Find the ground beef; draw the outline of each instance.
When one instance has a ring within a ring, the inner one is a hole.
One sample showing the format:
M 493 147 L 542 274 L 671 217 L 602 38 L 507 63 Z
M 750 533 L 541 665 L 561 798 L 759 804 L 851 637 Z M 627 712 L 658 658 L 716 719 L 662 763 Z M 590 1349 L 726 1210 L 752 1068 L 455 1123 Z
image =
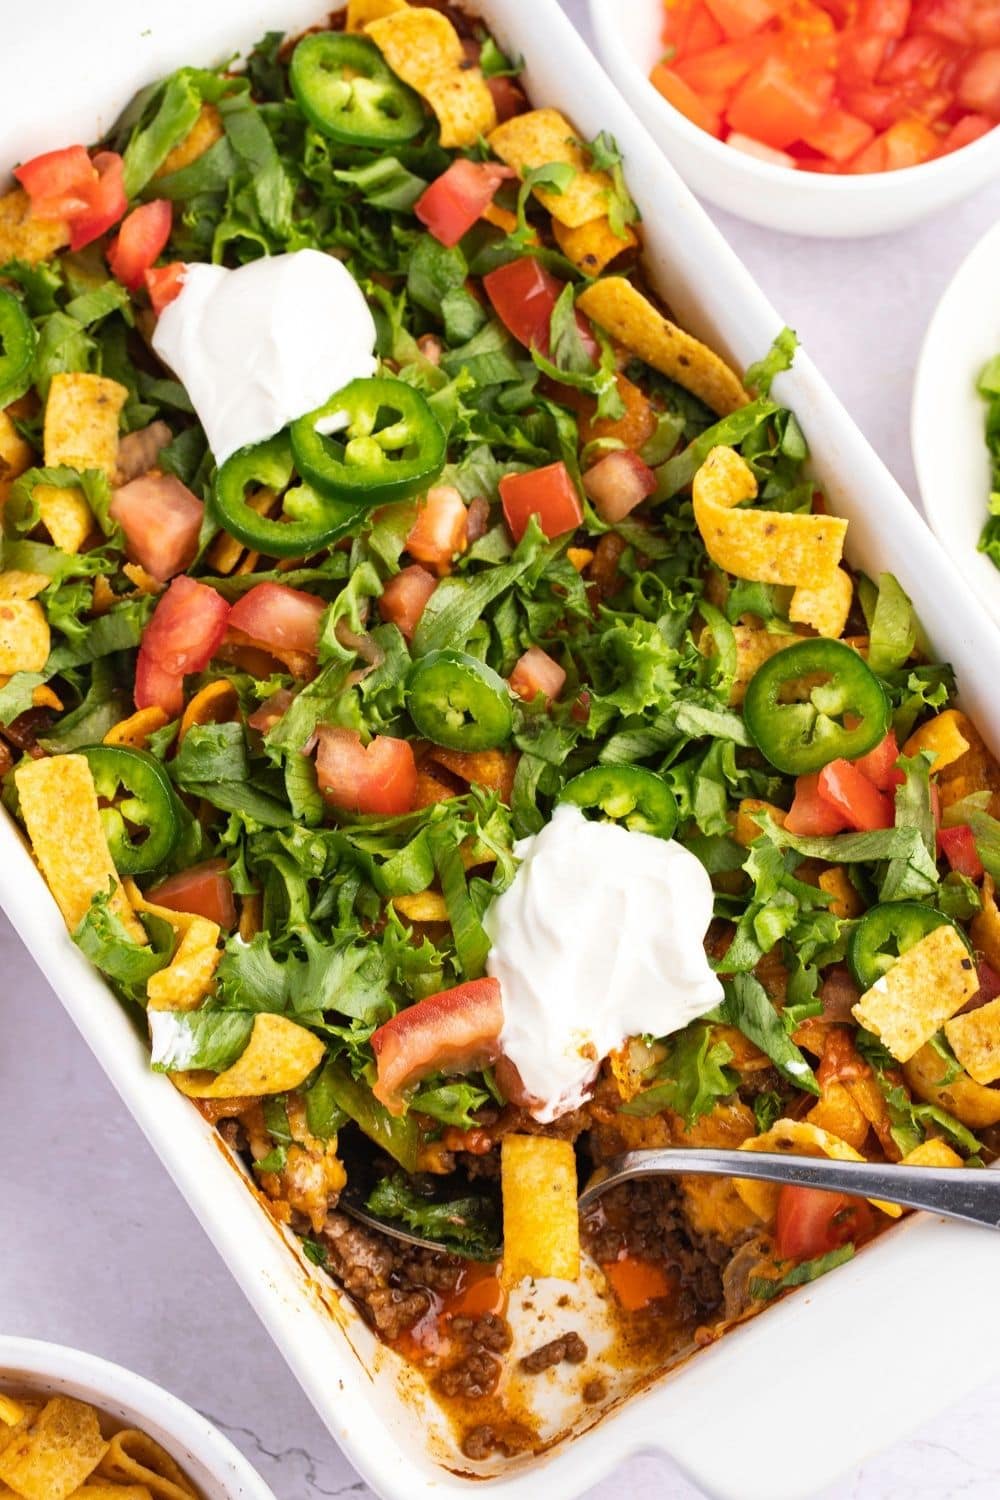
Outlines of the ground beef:
M 586 1382 L 582 1391 L 583 1400 L 588 1404 L 598 1404 L 604 1401 L 607 1395 L 607 1385 L 603 1377 L 594 1377 Z
M 477 1318 L 459 1316 L 453 1317 L 450 1322 L 451 1332 L 466 1339 L 469 1343 L 480 1346 L 494 1353 L 506 1352 L 510 1348 L 512 1341 L 512 1332 L 506 1320 L 495 1314 L 489 1313 Z
M 331 1270 L 385 1339 L 392 1341 L 412 1326 L 429 1309 L 431 1298 L 427 1291 L 400 1278 L 400 1249 L 389 1239 L 335 1212 L 328 1216 L 322 1235 L 322 1241 L 327 1251 Z
M 502 1369 L 501 1362 L 485 1349 L 477 1347 L 437 1375 L 434 1382 L 436 1390 L 447 1397 L 461 1397 L 474 1400 L 491 1394 L 496 1390 Z
M 678 1277 L 682 1288 L 693 1296 L 701 1315 L 715 1310 L 723 1300 L 721 1270 L 731 1251 L 712 1237 L 696 1235 L 684 1217 L 679 1185 L 671 1179 L 661 1178 L 628 1182 L 607 1192 L 583 1219 L 584 1240 L 592 1256 L 601 1264 L 618 1259 L 622 1252 L 661 1262 Z
M 440 1293 L 446 1293 L 453 1290 L 466 1263 L 462 1258 L 444 1251 L 438 1252 L 423 1248 L 404 1244 L 394 1244 L 398 1260 L 398 1270 L 401 1281 Z
M 563 1362 L 575 1365 L 583 1362 L 587 1357 L 587 1345 L 577 1332 L 571 1331 L 549 1342 L 525 1356 L 519 1362 L 521 1367 L 527 1374 L 538 1374 Z
M 465 1435 L 462 1442 L 462 1452 L 468 1458 L 475 1461 L 485 1460 L 497 1451 L 510 1458 L 533 1446 L 534 1438 L 530 1430 L 517 1423 L 509 1423 L 502 1431 L 489 1424 L 481 1424 L 470 1429 Z

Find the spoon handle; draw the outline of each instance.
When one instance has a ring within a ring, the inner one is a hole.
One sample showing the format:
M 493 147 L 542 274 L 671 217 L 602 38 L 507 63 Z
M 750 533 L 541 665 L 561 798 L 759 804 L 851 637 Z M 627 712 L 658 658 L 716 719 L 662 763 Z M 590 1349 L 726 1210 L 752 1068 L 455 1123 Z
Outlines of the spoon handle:
M 913 1167 L 796 1156 L 782 1153 L 761 1153 L 714 1149 L 638 1149 L 613 1158 L 593 1172 L 580 1196 L 580 1209 L 585 1209 L 610 1187 L 631 1179 L 660 1175 L 700 1175 L 740 1177 L 829 1190 L 881 1200 L 994 1229 L 1000 1228 L 1000 1172 L 981 1168 Z

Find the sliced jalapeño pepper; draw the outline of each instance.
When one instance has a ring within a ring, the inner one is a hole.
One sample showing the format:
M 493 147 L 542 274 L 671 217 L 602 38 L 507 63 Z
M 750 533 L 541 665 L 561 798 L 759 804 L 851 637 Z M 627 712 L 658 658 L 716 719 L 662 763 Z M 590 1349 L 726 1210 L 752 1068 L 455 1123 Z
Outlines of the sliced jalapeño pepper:
M 772 765 L 789 775 L 813 774 L 836 758 L 854 759 L 866 753 L 883 739 L 889 727 L 890 706 L 882 684 L 856 651 L 835 640 L 809 639 L 783 649 L 763 664 L 749 681 L 744 702 L 744 720 L 757 747 Z
M 404 499 L 427 488 L 441 472 L 446 456 L 446 436 L 423 395 L 411 386 L 390 377 L 357 378 L 335 394 L 322 407 L 293 422 L 290 432 L 293 456 L 300 475 L 324 496 L 351 504 L 358 509 Z
M 101 816 L 115 868 L 123 875 L 141 874 L 160 868 L 172 852 L 180 836 L 182 823 L 181 808 L 168 775 L 162 764 L 148 752 L 130 747 L 101 744 L 80 749 L 89 764 L 99 798 L 102 802 Z M 145 835 L 137 841 L 130 832 L 133 827 Z
M 906 951 L 938 927 L 945 924 L 954 926 L 968 947 L 968 938 L 959 926 L 938 910 L 914 901 L 887 902 L 870 908 L 860 920 L 851 935 L 847 952 L 847 961 L 855 981 L 864 993 L 877 982 Z
M 559 802 L 572 804 L 585 813 L 595 814 L 602 820 L 622 823 L 629 830 L 669 839 L 675 830 L 678 820 L 678 807 L 672 790 L 662 777 L 644 767 L 628 765 L 597 765 L 572 778 L 563 788 L 558 798 Z
M 306 36 L 296 47 L 290 63 L 289 78 L 294 97 L 308 120 L 321 132 L 339 143 L 355 146 L 386 147 L 408 142 L 419 132 L 427 119 L 419 97 L 389 69 L 377 47 L 366 37 L 324 31 Z
M 508 685 L 497 673 L 473 656 L 453 650 L 440 650 L 429 653 L 417 661 L 410 673 L 407 689 L 407 708 L 419 733 L 439 746 L 462 751 L 481 751 L 498 747 L 509 739 L 513 721 L 511 697 Z
M 30 383 L 31 368 L 37 341 L 35 330 L 20 299 L 7 289 L 0 288 L 0 410 L 25 393 Z
M 283 520 L 259 514 L 248 501 L 247 491 L 252 485 L 280 492 L 290 483 L 294 467 L 289 437 L 281 434 L 262 443 L 239 450 L 223 464 L 217 474 L 213 496 L 213 512 L 220 525 L 245 545 L 268 556 L 283 557 L 310 556 L 347 531 L 356 520 L 359 508 L 317 494 L 308 483 L 299 484 L 284 494 L 282 506 Z

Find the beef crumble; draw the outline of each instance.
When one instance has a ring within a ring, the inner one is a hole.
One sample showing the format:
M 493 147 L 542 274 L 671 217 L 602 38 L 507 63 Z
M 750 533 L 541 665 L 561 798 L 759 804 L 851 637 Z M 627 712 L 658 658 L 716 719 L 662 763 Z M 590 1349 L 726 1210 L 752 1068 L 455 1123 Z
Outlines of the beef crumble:
M 700 1316 L 715 1311 L 723 1302 L 722 1269 L 732 1250 L 713 1237 L 696 1235 L 684 1215 L 679 1185 L 668 1178 L 628 1182 L 605 1193 L 582 1220 L 583 1241 L 593 1258 L 603 1265 L 627 1254 L 660 1262 L 678 1278 L 681 1288 L 693 1297 Z
M 519 1363 L 522 1370 L 529 1374 L 537 1374 L 565 1362 L 573 1365 L 580 1364 L 587 1358 L 587 1345 L 580 1335 L 573 1330 L 550 1341 L 520 1359 Z

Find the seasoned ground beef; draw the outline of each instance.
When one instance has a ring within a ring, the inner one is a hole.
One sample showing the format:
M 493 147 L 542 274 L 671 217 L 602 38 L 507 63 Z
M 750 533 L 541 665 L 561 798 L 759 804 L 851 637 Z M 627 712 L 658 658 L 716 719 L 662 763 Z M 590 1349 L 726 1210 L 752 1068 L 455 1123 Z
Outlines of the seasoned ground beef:
M 495 1314 L 489 1313 L 477 1318 L 458 1316 L 452 1318 L 450 1324 L 452 1333 L 495 1353 L 507 1352 L 512 1342 L 511 1330 L 506 1320 Z
M 731 1251 L 718 1240 L 695 1234 L 683 1215 L 679 1185 L 668 1178 L 629 1182 L 607 1192 L 582 1220 L 583 1238 L 592 1256 L 600 1263 L 614 1261 L 623 1253 L 660 1261 L 678 1277 L 682 1288 L 693 1296 L 701 1315 L 715 1310 L 723 1300 L 721 1270 Z
M 563 1362 L 576 1365 L 583 1362 L 587 1356 L 587 1345 L 578 1333 L 572 1331 L 554 1339 L 523 1357 L 519 1362 L 522 1369 L 529 1374 L 538 1374 Z
M 582 1391 L 583 1400 L 588 1404 L 598 1404 L 605 1400 L 607 1395 L 607 1385 L 604 1379 L 600 1377 L 594 1377 L 586 1382 Z
M 470 1429 L 465 1435 L 462 1442 L 462 1453 L 473 1461 L 487 1460 L 495 1451 L 511 1458 L 533 1446 L 534 1438 L 530 1430 L 517 1423 L 509 1423 L 500 1431 L 490 1424 L 481 1424 Z
M 334 1212 L 328 1216 L 322 1235 L 332 1271 L 350 1295 L 354 1298 L 382 1336 L 391 1341 L 410 1328 L 428 1310 L 431 1300 L 429 1292 L 403 1279 L 400 1273 L 401 1256 L 398 1247 L 386 1237 L 355 1223 L 344 1215 Z
M 446 1397 L 461 1397 L 474 1400 L 492 1394 L 499 1383 L 502 1367 L 500 1361 L 485 1349 L 476 1347 L 435 1376 L 434 1386 Z

